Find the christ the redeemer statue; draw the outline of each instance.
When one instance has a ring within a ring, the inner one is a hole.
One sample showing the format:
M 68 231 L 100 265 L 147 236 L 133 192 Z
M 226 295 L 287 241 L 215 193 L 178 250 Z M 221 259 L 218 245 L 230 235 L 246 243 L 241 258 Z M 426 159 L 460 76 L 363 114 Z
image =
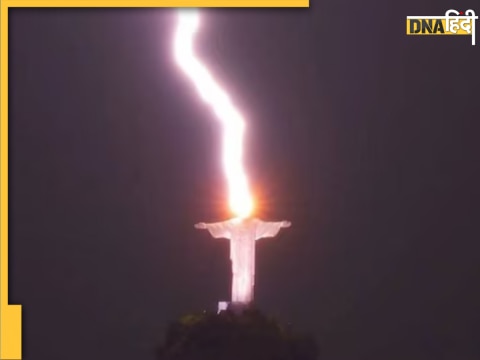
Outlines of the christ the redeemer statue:
M 214 223 L 199 223 L 194 226 L 198 229 L 207 229 L 214 238 L 225 238 L 230 240 L 230 257 L 232 265 L 232 303 L 248 304 L 253 301 L 253 297 L 255 266 L 255 241 L 261 238 L 276 236 L 281 228 L 285 228 L 291 225 L 290 221 L 270 222 L 265 222 L 256 218 L 236 218 L 225 221 Z

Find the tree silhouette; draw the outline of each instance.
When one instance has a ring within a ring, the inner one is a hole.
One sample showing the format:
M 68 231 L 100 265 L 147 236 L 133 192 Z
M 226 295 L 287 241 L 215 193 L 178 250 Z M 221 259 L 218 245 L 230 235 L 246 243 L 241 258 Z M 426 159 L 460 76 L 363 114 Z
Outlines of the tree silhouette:
M 164 344 L 158 349 L 157 360 L 274 360 L 314 360 L 318 358 L 318 348 L 312 337 L 296 334 L 290 329 L 279 324 L 275 319 L 266 316 L 256 309 L 248 309 L 239 314 L 229 311 L 223 311 L 219 314 L 209 313 L 186 315 L 168 327 Z

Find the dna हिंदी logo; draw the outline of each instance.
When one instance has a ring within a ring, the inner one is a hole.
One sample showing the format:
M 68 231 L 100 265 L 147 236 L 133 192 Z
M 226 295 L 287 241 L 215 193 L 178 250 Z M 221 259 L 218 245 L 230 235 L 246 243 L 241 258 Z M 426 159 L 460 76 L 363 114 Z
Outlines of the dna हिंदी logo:
M 469 9 L 464 12 L 451 9 L 446 12 L 444 16 L 407 16 L 406 27 L 406 31 L 407 35 L 471 35 L 472 39 L 472 45 L 475 45 L 475 22 L 478 18 L 473 10 Z

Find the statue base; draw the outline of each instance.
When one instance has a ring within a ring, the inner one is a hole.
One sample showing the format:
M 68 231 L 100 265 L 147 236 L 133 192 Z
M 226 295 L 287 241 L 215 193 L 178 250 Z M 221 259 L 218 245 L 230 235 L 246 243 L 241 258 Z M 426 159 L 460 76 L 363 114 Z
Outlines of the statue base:
M 238 302 L 234 302 L 220 301 L 218 304 L 218 312 L 216 313 L 220 313 L 222 311 L 231 311 L 235 313 L 236 314 L 240 314 L 245 310 L 251 307 L 251 304 L 247 303 Z

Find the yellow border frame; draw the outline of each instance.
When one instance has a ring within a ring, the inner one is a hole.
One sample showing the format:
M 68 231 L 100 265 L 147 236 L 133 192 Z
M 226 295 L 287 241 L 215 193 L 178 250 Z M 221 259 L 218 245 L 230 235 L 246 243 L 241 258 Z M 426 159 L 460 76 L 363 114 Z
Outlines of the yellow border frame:
M 309 0 L 166 0 L 162 1 L 158 0 L 1 0 L 0 11 L 0 139 L 0 360 L 20 360 L 22 356 L 22 318 L 21 305 L 8 305 L 8 298 L 8 11 L 10 7 L 103 7 L 133 7 L 137 8 L 144 7 L 254 7 L 258 8 L 277 7 L 309 7 Z

